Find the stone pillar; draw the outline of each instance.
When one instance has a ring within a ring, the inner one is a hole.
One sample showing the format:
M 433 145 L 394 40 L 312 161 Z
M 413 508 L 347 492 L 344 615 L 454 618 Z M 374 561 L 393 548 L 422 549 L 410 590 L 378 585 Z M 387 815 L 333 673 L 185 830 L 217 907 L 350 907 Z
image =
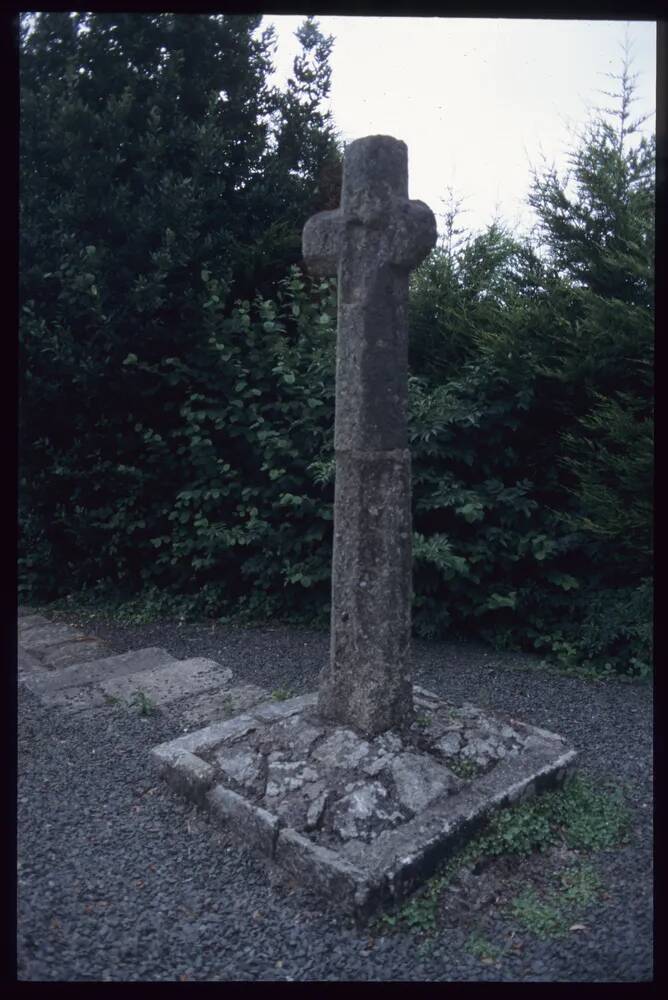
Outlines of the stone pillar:
M 303 256 L 309 270 L 319 275 L 338 274 L 338 312 L 335 431 L 336 464 L 330 661 L 321 678 L 318 707 L 322 716 L 372 736 L 389 729 L 400 729 L 412 720 L 412 674 L 410 650 L 412 580 L 410 456 L 407 434 L 407 312 L 409 271 L 424 258 L 436 242 L 434 213 L 422 202 L 408 200 L 407 146 L 389 136 L 370 136 L 351 143 L 345 150 L 341 207 L 336 211 L 320 213 L 307 221 L 303 234 Z

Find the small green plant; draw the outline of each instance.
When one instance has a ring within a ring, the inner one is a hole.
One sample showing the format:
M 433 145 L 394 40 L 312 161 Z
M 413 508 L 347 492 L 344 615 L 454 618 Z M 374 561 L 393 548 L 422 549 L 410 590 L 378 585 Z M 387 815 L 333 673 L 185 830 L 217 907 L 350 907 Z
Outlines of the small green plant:
M 552 823 L 562 829 L 564 842 L 570 848 L 578 850 L 604 850 L 615 846 L 627 838 L 630 815 L 624 803 L 621 788 L 607 788 L 596 790 L 592 782 L 581 776 L 569 782 L 562 796 L 552 793 L 546 805 Z
M 148 696 L 142 690 L 138 690 L 134 693 L 130 703 L 131 706 L 137 708 L 138 712 L 141 717 L 147 717 L 153 714 L 155 708 L 154 704 Z
M 502 955 L 502 950 L 488 940 L 478 931 L 474 930 L 468 937 L 465 947 L 468 952 L 483 961 L 495 961 Z
M 564 901 L 579 906 L 585 906 L 594 900 L 602 888 L 602 883 L 595 869 L 590 864 L 582 864 L 563 873 L 560 878 L 562 888 L 561 896 Z
M 222 700 L 222 708 L 225 715 L 229 716 L 233 713 L 234 709 L 233 701 L 231 695 L 226 695 Z
M 463 759 L 459 757 L 453 757 L 448 760 L 447 765 L 449 769 L 457 776 L 465 780 L 475 777 L 479 773 L 481 769 L 473 760 L 467 759 Z
M 510 909 L 513 916 L 525 929 L 539 937 L 546 937 L 559 936 L 565 933 L 567 929 L 567 923 L 560 907 L 551 903 L 547 903 L 540 899 L 535 890 L 527 889 L 515 898 L 512 903 Z
M 271 692 L 271 700 L 279 702 L 287 700 L 293 696 L 291 690 L 283 688 L 279 688 Z
M 405 903 L 393 914 L 383 914 L 377 922 L 382 926 L 392 929 L 401 924 L 407 928 L 422 934 L 429 934 L 435 931 L 437 924 L 437 915 L 440 891 L 438 880 L 430 880 L 422 892 Z
M 419 728 L 423 729 L 427 728 L 431 720 L 429 716 L 424 713 L 417 713 L 415 716 L 415 723 Z
M 122 703 L 122 699 L 120 697 L 104 693 L 105 702 L 110 705 L 118 705 Z
M 582 910 L 595 901 L 602 888 L 601 880 L 595 870 L 589 864 L 582 864 L 566 870 L 559 875 L 558 883 L 545 890 L 541 897 L 534 888 L 527 889 L 517 896 L 510 904 L 510 912 L 514 917 L 526 930 L 540 937 L 560 936 L 567 932 L 581 915 Z

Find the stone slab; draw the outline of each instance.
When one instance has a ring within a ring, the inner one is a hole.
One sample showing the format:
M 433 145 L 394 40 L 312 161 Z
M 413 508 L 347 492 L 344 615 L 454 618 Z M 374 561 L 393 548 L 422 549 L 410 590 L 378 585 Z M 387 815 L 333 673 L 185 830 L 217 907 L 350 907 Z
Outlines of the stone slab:
M 39 650 L 37 654 L 41 658 L 43 667 L 49 670 L 59 670 L 64 667 L 89 661 L 109 655 L 110 650 L 108 644 L 103 641 L 85 636 L 70 642 L 60 643 Z
M 22 613 L 20 609 L 17 616 L 18 632 L 33 626 L 50 625 L 50 620 L 41 615 L 25 612 Z
M 151 751 L 162 774 L 176 790 L 205 808 L 238 837 L 289 871 L 294 877 L 362 921 L 386 903 L 402 900 L 474 834 L 495 811 L 562 783 L 575 766 L 576 754 L 560 736 L 468 704 L 456 705 L 432 693 L 418 689 L 413 697 L 422 712 L 409 731 L 368 737 L 319 717 L 316 694 L 261 704 L 240 715 L 167 742 Z M 447 742 L 445 735 L 459 733 L 459 741 Z
M 36 654 L 21 648 L 19 643 L 17 650 L 17 677 L 19 682 L 26 682 L 31 676 L 45 672 L 43 662 Z
M 159 763 L 169 760 L 171 754 L 184 750 L 199 756 L 206 753 L 224 742 L 231 744 L 259 728 L 258 720 L 250 714 L 246 713 L 228 720 L 214 723 L 204 728 L 163 743 L 152 749 L 151 754 Z
M 177 661 L 163 650 L 148 649 L 136 651 L 142 655 L 131 661 L 129 653 L 127 662 L 119 665 L 118 673 L 106 678 L 97 676 L 47 689 L 42 685 L 41 696 L 47 704 L 57 705 L 73 712 L 96 708 L 119 701 L 129 703 L 141 692 L 154 706 L 163 706 L 179 700 L 191 693 L 218 688 L 229 681 L 231 672 L 214 661 L 197 658 L 191 660 Z M 91 669 L 104 661 L 92 661 Z
M 178 662 L 167 650 L 159 647 L 146 647 L 99 659 L 85 660 L 51 673 L 45 673 L 32 677 L 27 683 L 36 694 L 47 696 L 69 688 L 82 688 L 108 680 L 136 674 L 161 667 L 171 665 Z
M 84 634 L 67 625 L 49 623 L 45 625 L 38 625 L 19 630 L 20 640 L 24 646 L 32 651 L 35 651 L 62 643 L 87 638 Z
M 100 687 L 104 695 L 129 700 L 137 690 L 141 690 L 151 701 L 158 705 L 163 705 L 180 699 L 192 693 L 214 689 L 218 689 L 230 681 L 232 674 L 230 669 L 222 666 L 213 660 L 202 658 L 193 658 L 185 660 L 176 660 L 168 664 L 160 664 L 154 668 L 145 668 L 124 676 L 115 676 L 101 682 Z
M 251 684 L 226 687 L 219 691 L 206 691 L 188 700 L 187 706 L 180 712 L 180 718 L 190 726 L 202 727 L 211 722 L 240 714 L 256 705 L 265 702 L 269 699 L 269 692 L 265 689 Z

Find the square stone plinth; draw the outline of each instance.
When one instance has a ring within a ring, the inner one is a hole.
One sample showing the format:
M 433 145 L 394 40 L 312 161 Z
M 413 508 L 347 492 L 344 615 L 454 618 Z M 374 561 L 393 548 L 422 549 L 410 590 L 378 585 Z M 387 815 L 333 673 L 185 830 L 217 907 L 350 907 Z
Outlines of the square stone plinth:
M 233 832 L 238 839 L 289 871 L 297 880 L 362 921 L 385 904 L 403 899 L 478 831 L 494 811 L 561 783 L 574 766 L 576 754 L 558 735 L 468 704 L 457 705 L 415 686 L 416 722 L 402 734 L 388 732 L 368 740 L 352 730 L 324 721 L 317 715 L 317 695 L 306 695 L 279 702 L 265 702 L 242 714 L 159 745 L 152 752 L 168 782 Z

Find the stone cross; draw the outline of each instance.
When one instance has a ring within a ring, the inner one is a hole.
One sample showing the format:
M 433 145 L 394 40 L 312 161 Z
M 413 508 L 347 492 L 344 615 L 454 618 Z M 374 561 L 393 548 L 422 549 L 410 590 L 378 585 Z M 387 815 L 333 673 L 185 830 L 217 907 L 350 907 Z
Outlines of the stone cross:
M 408 199 L 407 146 L 390 136 L 369 136 L 351 143 L 345 150 L 340 209 L 320 213 L 307 221 L 303 233 L 303 258 L 311 273 L 338 276 L 338 312 L 335 429 L 336 462 L 330 660 L 320 679 L 318 710 L 323 717 L 373 736 L 389 729 L 403 729 L 413 718 L 411 653 L 412 539 L 410 464 L 407 430 L 407 313 L 409 273 L 435 245 L 437 233 L 434 215 L 425 203 Z

